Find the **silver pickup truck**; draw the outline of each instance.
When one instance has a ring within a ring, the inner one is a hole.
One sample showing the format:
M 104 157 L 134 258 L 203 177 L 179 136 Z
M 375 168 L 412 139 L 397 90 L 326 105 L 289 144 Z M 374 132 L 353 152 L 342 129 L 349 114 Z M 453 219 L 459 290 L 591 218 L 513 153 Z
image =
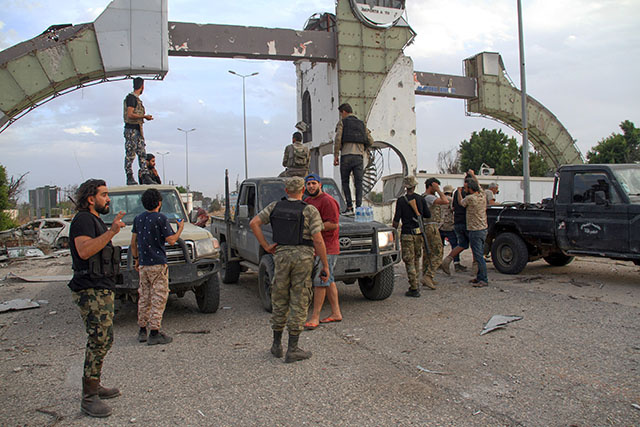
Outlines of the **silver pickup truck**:
M 258 289 L 262 304 L 267 311 L 271 311 L 271 282 L 274 276 L 274 262 L 271 254 L 265 253 L 249 227 L 250 220 L 262 209 L 272 202 L 279 200 L 286 195 L 284 189 L 284 178 L 249 178 L 241 184 L 236 205 L 230 207 L 227 196 L 227 211 L 224 217 L 211 217 L 211 232 L 221 243 L 221 274 L 223 283 L 236 283 L 242 271 L 253 270 L 258 272 Z M 367 299 L 380 300 L 388 298 L 394 289 L 394 280 L 393 265 L 401 260 L 397 233 L 395 229 L 379 222 L 355 222 L 354 218 L 340 215 L 339 227 L 340 254 L 337 260 L 334 272 L 336 281 L 352 284 L 358 281 L 361 292 Z M 322 178 L 323 190 L 337 200 L 343 211 L 346 205 L 335 182 L 329 178 Z M 263 229 L 266 239 L 270 242 L 272 234 L 270 225 L 265 225 Z
M 219 242 L 209 231 L 191 224 L 179 194 L 175 187 L 166 185 L 135 185 L 131 186 L 109 188 L 111 207 L 109 214 L 101 216 L 104 222 L 109 225 L 120 210 L 127 213 L 122 219 L 126 225 L 113 239 L 113 244 L 121 247 L 121 273 L 116 281 L 116 293 L 121 297 L 136 300 L 139 277 L 133 266 L 133 260 L 129 249 L 133 220 L 139 214 L 145 211 L 140 198 L 147 188 L 156 188 L 162 195 L 163 199 L 161 211 L 169 220 L 176 230 L 176 220 L 181 219 L 186 222 L 181 237 L 174 245 L 165 245 L 168 262 L 170 291 L 181 297 L 188 291 L 194 291 L 199 310 L 204 313 L 212 313 L 217 311 L 219 304 L 220 281 L 219 272 Z

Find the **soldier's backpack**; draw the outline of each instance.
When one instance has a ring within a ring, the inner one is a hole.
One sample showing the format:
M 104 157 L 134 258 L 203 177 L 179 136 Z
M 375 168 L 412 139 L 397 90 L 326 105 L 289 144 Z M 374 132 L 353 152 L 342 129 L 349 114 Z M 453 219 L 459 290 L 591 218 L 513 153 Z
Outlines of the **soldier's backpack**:
M 299 168 L 307 168 L 309 163 L 309 153 L 307 148 L 301 144 L 292 144 L 293 148 L 292 149 L 293 153 L 292 154 L 292 161 L 289 162 L 293 163 L 288 167 Z

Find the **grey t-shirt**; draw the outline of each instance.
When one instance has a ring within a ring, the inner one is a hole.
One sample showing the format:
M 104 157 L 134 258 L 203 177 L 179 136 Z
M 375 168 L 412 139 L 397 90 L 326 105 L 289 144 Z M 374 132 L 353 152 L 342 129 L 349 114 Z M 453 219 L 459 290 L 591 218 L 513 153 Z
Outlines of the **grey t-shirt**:
M 425 194 L 424 197 L 427 204 L 427 205 L 431 211 L 433 211 L 433 207 L 435 200 L 439 197 L 436 197 L 436 195 L 429 194 Z M 423 222 L 427 224 L 437 223 L 436 219 L 434 215 L 433 216 L 432 214 L 431 219 L 427 219 Z

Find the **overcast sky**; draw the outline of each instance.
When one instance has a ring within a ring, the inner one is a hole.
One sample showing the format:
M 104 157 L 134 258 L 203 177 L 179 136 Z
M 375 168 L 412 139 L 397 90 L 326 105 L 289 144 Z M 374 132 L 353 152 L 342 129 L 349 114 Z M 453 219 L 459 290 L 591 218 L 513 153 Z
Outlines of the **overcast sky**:
M 185 137 L 175 128 L 198 129 L 189 134 L 189 186 L 210 196 L 223 192 L 224 168 L 229 168 L 231 177 L 244 178 L 241 79 L 228 73 L 229 68 L 242 74 L 261 73 L 247 80 L 247 125 L 250 176 L 266 176 L 280 173 L 283 146 L 289 142 L 296 118 L 296 70 L 290 62 L 169 57 L 169 72 L 163 82 L 146 81 L 143 99 L 148 112 L 156 119 L 145 126 L 148 152 L 166 152 L 165 180 L 185 185 Z M 640 13 L 640 0 L 523 0 L 523 8 L 528 93 L 548 108 L 568 129 L 584 155 L 595 143 L 614 132 L 620 132 L 619 123 L 628 119 L 640 126 L 638 66 L 640 62 L 640 34 L 637 23 Z M 122 119 L 122 99 L 131 89 L 131 81 L 102 84 L 62 96 L 29 113 L 0 134 L 0 161 L 14 177 L 27 172 L 27 189 L 47 185 L 68 186 L 93 177 L 105 178 L 109 186 L 124 185 Z M 405 53 L 413 58 L 416 71 L 462 75 L 462 60 L 483 51 L 500 52 L 511 79 L 520 87 L 516 0 L 407 0 L 407 18 L 418 37 Z M 219 1 L 169 0 L 169 21 L 177 21 L 302 29 L 307 18 L 315 12 L 335 12 L 334 0 L 247 0 L 243 2 Z M 438 152 L 456 147 L 475 130 L 499 128 L 521 140 L 519 135 L 492 120 L 465 116 L 464 101 L 418 95 L 416 101 L 418 152 L 418 169 L 435 172 Z M 41 0 L 0 0 L 0 50 L 36 36 L 52 24 L 92 22 L 108 4 L 109 0 L 68 0 L 57 2 Z M 162 157 L 157 155 L 159 173 L 163 174 Z

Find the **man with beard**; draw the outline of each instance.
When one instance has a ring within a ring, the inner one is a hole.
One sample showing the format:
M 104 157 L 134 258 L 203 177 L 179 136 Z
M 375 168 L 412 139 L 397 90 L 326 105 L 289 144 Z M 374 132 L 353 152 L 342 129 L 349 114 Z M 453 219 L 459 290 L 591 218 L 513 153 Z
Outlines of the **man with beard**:
M 78 212 L 72 220 L 69 236 L 71 257 L 74 274 L 68 285 L 72 291 L 72 297 L 80 310 L 88 336 L 85 355 L 81 409 L 83 413 L 95 417 L 108 417 L 112 411 L 102 400 L 120 396 L 120 391 L 116 388 L 105 388 L 100 383 L 103 361 L 113 342 L 113 326 L 115 277 L 118 272 L 120 257 L 120 248 L 112 245 L 111 240 L 125 225 L 121 220 L 125 213 L 120 211 L 115 217 L 109 229 L 98 215 L 109 213 L 110 200 L 105 180 L 91 179 L 83 183 L 78 189 L 76 196 L 76 208 Z
M 134 91 L 128 94 L 124 100 L 123 105 L 124 132 L 125 144 L 125 157 L 124 166 L 127 178 L 127 185 L 137 185 L 133 173 L 132 164 L 137 154 L 140 171 L 141 184 L 155 184 L 147 169 L 146 156 L 146 149 L 143 128 L 143 122 L 153 120 L 153 115 L 146 114 L 144 106 L 140 98 L 144 90 L 144 80 L 139 77 L 133 79 L 133 85 Z
M 159 176 L 158 172 L 156 168 L 156 161 L 155 156 L 151 153 L 146 153 L 146 164 L 149 175 L 154 184 L 161 184 L 161 180 Z M 143 171 L 141 168 L 138 173 L 139 183 L 142 184 L 144 183 L 143 174 L 142 176 Z

